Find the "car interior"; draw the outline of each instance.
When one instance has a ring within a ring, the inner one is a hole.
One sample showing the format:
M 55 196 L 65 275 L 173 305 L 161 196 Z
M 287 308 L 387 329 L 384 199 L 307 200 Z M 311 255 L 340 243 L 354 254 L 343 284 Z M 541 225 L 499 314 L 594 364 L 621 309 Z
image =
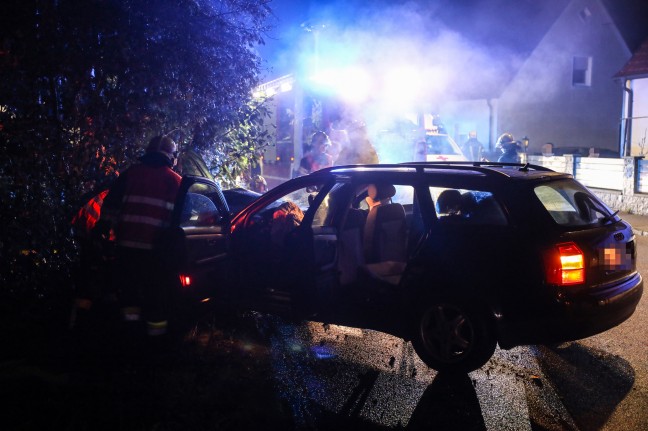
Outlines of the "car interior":
M 314 237 L 315 267 L 322 268 L 329 262 L 335 262 L 340 285 L 345 286 L 358 282 L 362 284 L 374 282 L 395 286 L 399 284 L 409 259 L 413 255 L 425 232 L 425 226 L 413 186 L 377 182 L 363 185 L 339 184 L 327 191 L 326 197 L 318 196 L 319 206 L 315 209 L 313 204 L 321 189 L 306 187 L 294 191 L 269 204 L 253 216 L 246 225 L 246 230 L 255 240 L 248 252 L 251 259 L 260 261 L 257 268 L 264 272 L 281 267 L 282 256 L 287 256 L 280 241 L 271 233 L 279 231 L 272 225 L 280 221 L 275 212 L 288 202 L 292 202 L 303 214 L 311 213 L 311 218 L 304 217 L 304 223 L 310 223 Z M 506 218 L 490 193 L 454 189 L 430 188 L 441 224 L 470 224 L 495 223 Z M 335 233 L 336 242 L 331 250 L 331 233 Z M 301 223 L 300 218 L 293 226 L 296 230 Z
M 393 285 L 398 285 L 410 253 L 410 234 L 412 230 L 413 190 L 411 186 L 398 186 L 382 183 L 363 185 L 356 194 L 355 204 L 348 210 L 339 235 L 338 251 L 340 255 L 338 261 L 340 273 L 340 281 L 342 285 L 353 283 L 360 277 L 369 277 L 374 280 Z M 397 187 L 402 191 L 397 198 Z M 408 193 L 404 188 L 410 189 Z

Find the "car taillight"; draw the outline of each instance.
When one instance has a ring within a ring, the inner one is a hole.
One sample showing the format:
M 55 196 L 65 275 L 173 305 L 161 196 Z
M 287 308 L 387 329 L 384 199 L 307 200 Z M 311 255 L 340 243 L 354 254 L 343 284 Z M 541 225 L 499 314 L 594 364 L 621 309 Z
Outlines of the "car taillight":
M 191 285 L 192 279 L 191 281 L 191 276 L 182 274 L 179 276 L 182 287 L 187 287 Z
M 548 283 L 562 286 L 567 285 L 582 284 L 585 280 L 585 275 L 584 254 L 576 244 L 572 242 L 557 244 L 548 255 L 546 262 L 546 277 Z

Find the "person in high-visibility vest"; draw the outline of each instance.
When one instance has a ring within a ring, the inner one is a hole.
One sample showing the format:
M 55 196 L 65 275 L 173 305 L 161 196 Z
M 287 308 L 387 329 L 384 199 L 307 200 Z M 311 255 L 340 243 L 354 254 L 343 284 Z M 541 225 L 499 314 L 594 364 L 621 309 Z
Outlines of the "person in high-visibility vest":
M 105 289 L 110 283 L 105 279 L 106 275 L 104 271 L 110 257 L 106 252 L 108 247 L 102 247 L 97 244 L 93 235 L 93 230 L 100 215 L 103 202 L 108 193 L 108 188 L 91 197 L 79 210 L 74 216 L 71 222 L 74 238 L 79 248 L 79 259 L 75 273 L 74 281 L 75 287 L 75 297 L 69 324 L 71 329 L 77 327 L 80 320 L 87 320 L 88 313 L 99 298 L 110 293 Z M 114 241 L 114 236 L 109 236 L 107 241 Z
M 167 264 L 159 245 L 161 239 L 170 224 L 177 193 L 182 179 L 173 169 L 177 161 L 177 145 L 169 136 L 155 136 L 148 144 L 145 155 L 140 158 L 140 163 L 131 166 L 118 177 L 105 199 L 97 229 L 104 235 L 113 227 L 115 234 L 117 259 L 113 278 L 119 290 L 119 297 L 123 321 L 138 321 L 143 317 L 146 321 L 147 333 L 151 336 L 164 335 L 167 331 L 171 290 L 175 285 L 176 277 Z

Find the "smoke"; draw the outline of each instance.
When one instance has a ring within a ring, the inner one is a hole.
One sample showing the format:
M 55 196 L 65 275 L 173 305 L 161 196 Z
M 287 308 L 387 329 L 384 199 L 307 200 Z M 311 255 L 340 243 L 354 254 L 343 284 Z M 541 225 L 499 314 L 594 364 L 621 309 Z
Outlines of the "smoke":
M 468 39 L 448 27 L 440 17 L 440 2 L 403 2 L 395 5 L 391 2 L 377 0 L 373 2 L 336 2 L 312 8 L 309 14 L 312 19 L 303 24 L 294 50 L 282 55 L 282 59 L 293 59 L 293 72 L 306 87 L 321 94 L 330 95 L 348 104 L 347 114 L 356 118 L 343 118 L 340 123 L 364 122 L 372 138 L 380 136 L 383 131 L 415 119 L 414 113 L 436 113 L 445 102 L 460 99 L 480 99 L 499 94 L 523 60 L 519 54 L 507 48 Z M 378 148 L 381 161 L 398 161 L 391 155 L 385 160 L 385 150 Z M 407 154 L 400 158 L 409 159 L 413 151 L 409 147 Z M 395 142 L 386 142 L 385 147 L 393 148 Z

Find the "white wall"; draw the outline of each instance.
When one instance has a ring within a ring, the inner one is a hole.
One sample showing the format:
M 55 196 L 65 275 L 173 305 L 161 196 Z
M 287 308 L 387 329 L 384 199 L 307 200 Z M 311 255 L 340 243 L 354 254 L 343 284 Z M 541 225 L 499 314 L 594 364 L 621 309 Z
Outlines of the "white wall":
M 634 104 L 633 102 L 631 143 L 632 147 L 632 156 L 644 156 L 648 155 L 648 78 L 636 79 L 632 81 L 633 96 Z

